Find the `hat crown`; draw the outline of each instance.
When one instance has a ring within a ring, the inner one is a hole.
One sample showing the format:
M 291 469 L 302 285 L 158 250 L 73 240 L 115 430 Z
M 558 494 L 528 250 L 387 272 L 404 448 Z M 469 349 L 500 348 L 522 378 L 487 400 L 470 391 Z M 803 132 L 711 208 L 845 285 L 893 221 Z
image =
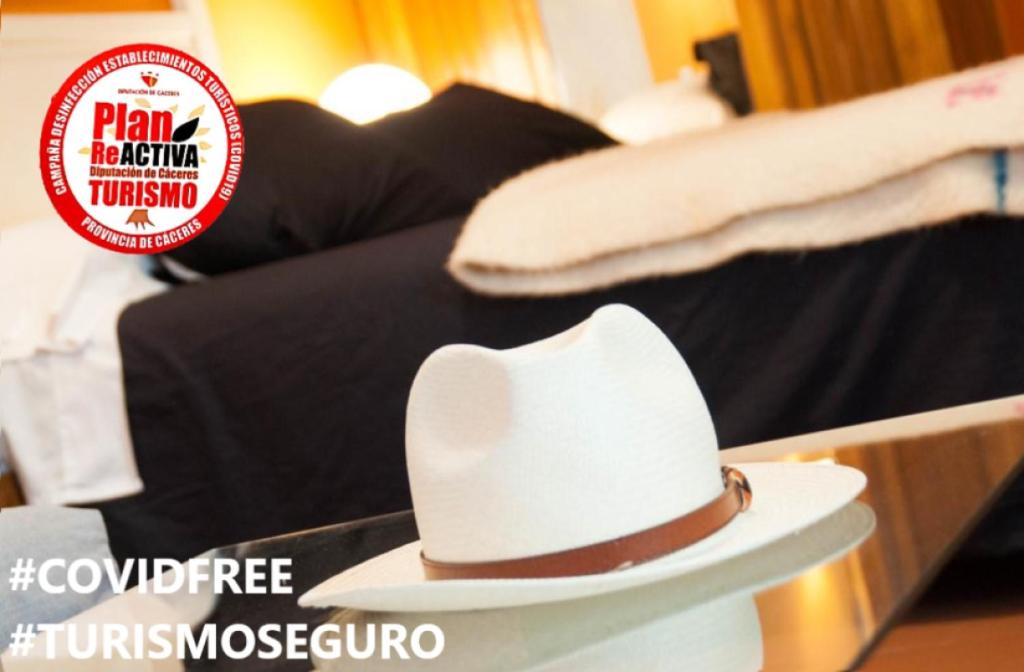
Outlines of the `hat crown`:
M 702 506 L 722 492 L 716 438 L 708 409 L 688 366 L 665 335 L 641 313 L 621 304 L 601 307 L 586 321 L 562 333 L 522 347 L 502 351 L 467 345 L 445 346 L 426 359 L 413 383 L 407 414 L 406 441 L 411 490 L 425 556 L 440 562 L 487 562 L 556 552 L 613 539 L 661 524 Z

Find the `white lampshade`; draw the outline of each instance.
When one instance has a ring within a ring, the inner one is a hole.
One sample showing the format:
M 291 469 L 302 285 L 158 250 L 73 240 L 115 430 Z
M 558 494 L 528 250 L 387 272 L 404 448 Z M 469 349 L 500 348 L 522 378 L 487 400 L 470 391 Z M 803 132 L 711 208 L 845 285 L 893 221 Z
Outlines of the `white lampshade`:
M 385 64 L 366 64 L 349 69 L 332 81 L 320 98 L 320 106 L 339 115 L 356 124 L 366 124 L 391 113 L 409 109 L 422 104 L 430 99 L 431 93 L 426 84 L 414 75 L 400 68 Z

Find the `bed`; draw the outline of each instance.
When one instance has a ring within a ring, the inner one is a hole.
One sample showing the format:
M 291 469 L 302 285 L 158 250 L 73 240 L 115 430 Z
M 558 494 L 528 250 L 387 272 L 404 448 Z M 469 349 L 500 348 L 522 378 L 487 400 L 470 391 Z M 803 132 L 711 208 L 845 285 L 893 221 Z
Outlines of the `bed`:
M 708 271 L 564 299 L 496 300 L 469 294 L 441 269 L 460 224 L 459 217 L 179 288 L 131 306 L 123 313 L 119 329 L 132 434 L 146 495 L 103 506 L 116 554 L 186 556 L 210 546 L 401 509 L 410 506 L 404 469 L 403 420 L 407 391 L 420 361 L 436 347 L 456 341 L 505 348 L 561 331 L 606 302 L 623 302 L 639 308 L 665 330 L 689 362 L 708 400 L 723 447 L 1021 393 L 1024 358 L 1018 335 L 1024 327 L 1019 288 L 1024 285 L 1024 228 L 1015 220 L 987 216 L 948 226 L 810 254 L 752 255 Z

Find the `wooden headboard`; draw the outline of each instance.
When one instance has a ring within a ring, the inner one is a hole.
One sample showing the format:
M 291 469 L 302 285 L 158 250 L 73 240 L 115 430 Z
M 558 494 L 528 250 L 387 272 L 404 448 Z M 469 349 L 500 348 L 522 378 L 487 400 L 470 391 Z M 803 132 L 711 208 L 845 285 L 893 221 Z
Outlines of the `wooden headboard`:
M 0 509 L 10 507 L 24 505 L 24 498 L 14 477 L 13 473 L 0 474 Z
M 217 54 L 204 15 L 206 6 L 200 1 L 175 3 L 176 8 L 162 11 L 86 13 L 11 13 L 5 8 L 2 19 L 2 56 L 0 62 L 0 182 L 3 186 L 3 202 L 0 208 L 0 228 L 31 220 L 55 216 L 39 175 L 38 142 L 44 116 L 51 97 L 70 73 L 90 57 L 117 45 L 144 42 L 166 44 L 194 54 L 212 67 L 217 67 Z
M 2 428 L 0 428 L 0 509 L 10 507 L 22 505 L 25 503 L 24 498 L 16 478 L 7 461 L 9 458 L 9 452 L 6 445 L 6 438 Z

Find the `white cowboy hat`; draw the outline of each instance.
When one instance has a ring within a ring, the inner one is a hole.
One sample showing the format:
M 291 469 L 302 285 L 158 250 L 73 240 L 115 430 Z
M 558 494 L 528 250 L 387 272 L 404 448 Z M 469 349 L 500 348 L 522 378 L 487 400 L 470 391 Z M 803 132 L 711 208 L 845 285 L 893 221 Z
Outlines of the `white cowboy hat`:
M 795 535 L 789 535 L 758 550 L 663 582 L 589 598 L 503 609 L 423 613 L 338 610 L 328 620 L 343 627 L 337 645 L 367 651 L 371 627 L 397 623 L 409 634 L 427 622 L 444 632 L 444 654 L 430 659 L 373 656 L 360 660 L 360 668 L 370 672 L 397 670 L 460 672 L 481 670 L 485 660 L 487 672 L 675 672 L 682 669 L 706 672 L 750 672 L 763 668 L 762 642 L 758 617 L 752 594 L 802 573 L 809 567 L 844 555 L 873 531 L 875 519 L 870 507 L 855 501 Z M 339 660 L 316 659 L 316 669 L 325 672 L 347 669 L 348 648 Z
M 450 611 L 513 607 L 589 597 L 649 584 L 707 569 L 760 549 L 836 513 L 854 499 L 866 485 L 864 474 L 852 468 L 828 464 L 751 463 L 720 470 L 717 442 L 709 411 L 687 365 L 664 334 L 640 313 L 623 305 L 610 305 L 564 333 L 522 347 L 501 351 L 468 345 L 445 346 L 426 359 L 413 383 L 407 413 L 407 459 L 415 514 L 421 540 L 377 556 L 326 581 L 301 597 L 300 604 L 309 607 L 349 607 L 374 611 Z M 737 588 L 749 583 L 748 577 L 731 577 Z

